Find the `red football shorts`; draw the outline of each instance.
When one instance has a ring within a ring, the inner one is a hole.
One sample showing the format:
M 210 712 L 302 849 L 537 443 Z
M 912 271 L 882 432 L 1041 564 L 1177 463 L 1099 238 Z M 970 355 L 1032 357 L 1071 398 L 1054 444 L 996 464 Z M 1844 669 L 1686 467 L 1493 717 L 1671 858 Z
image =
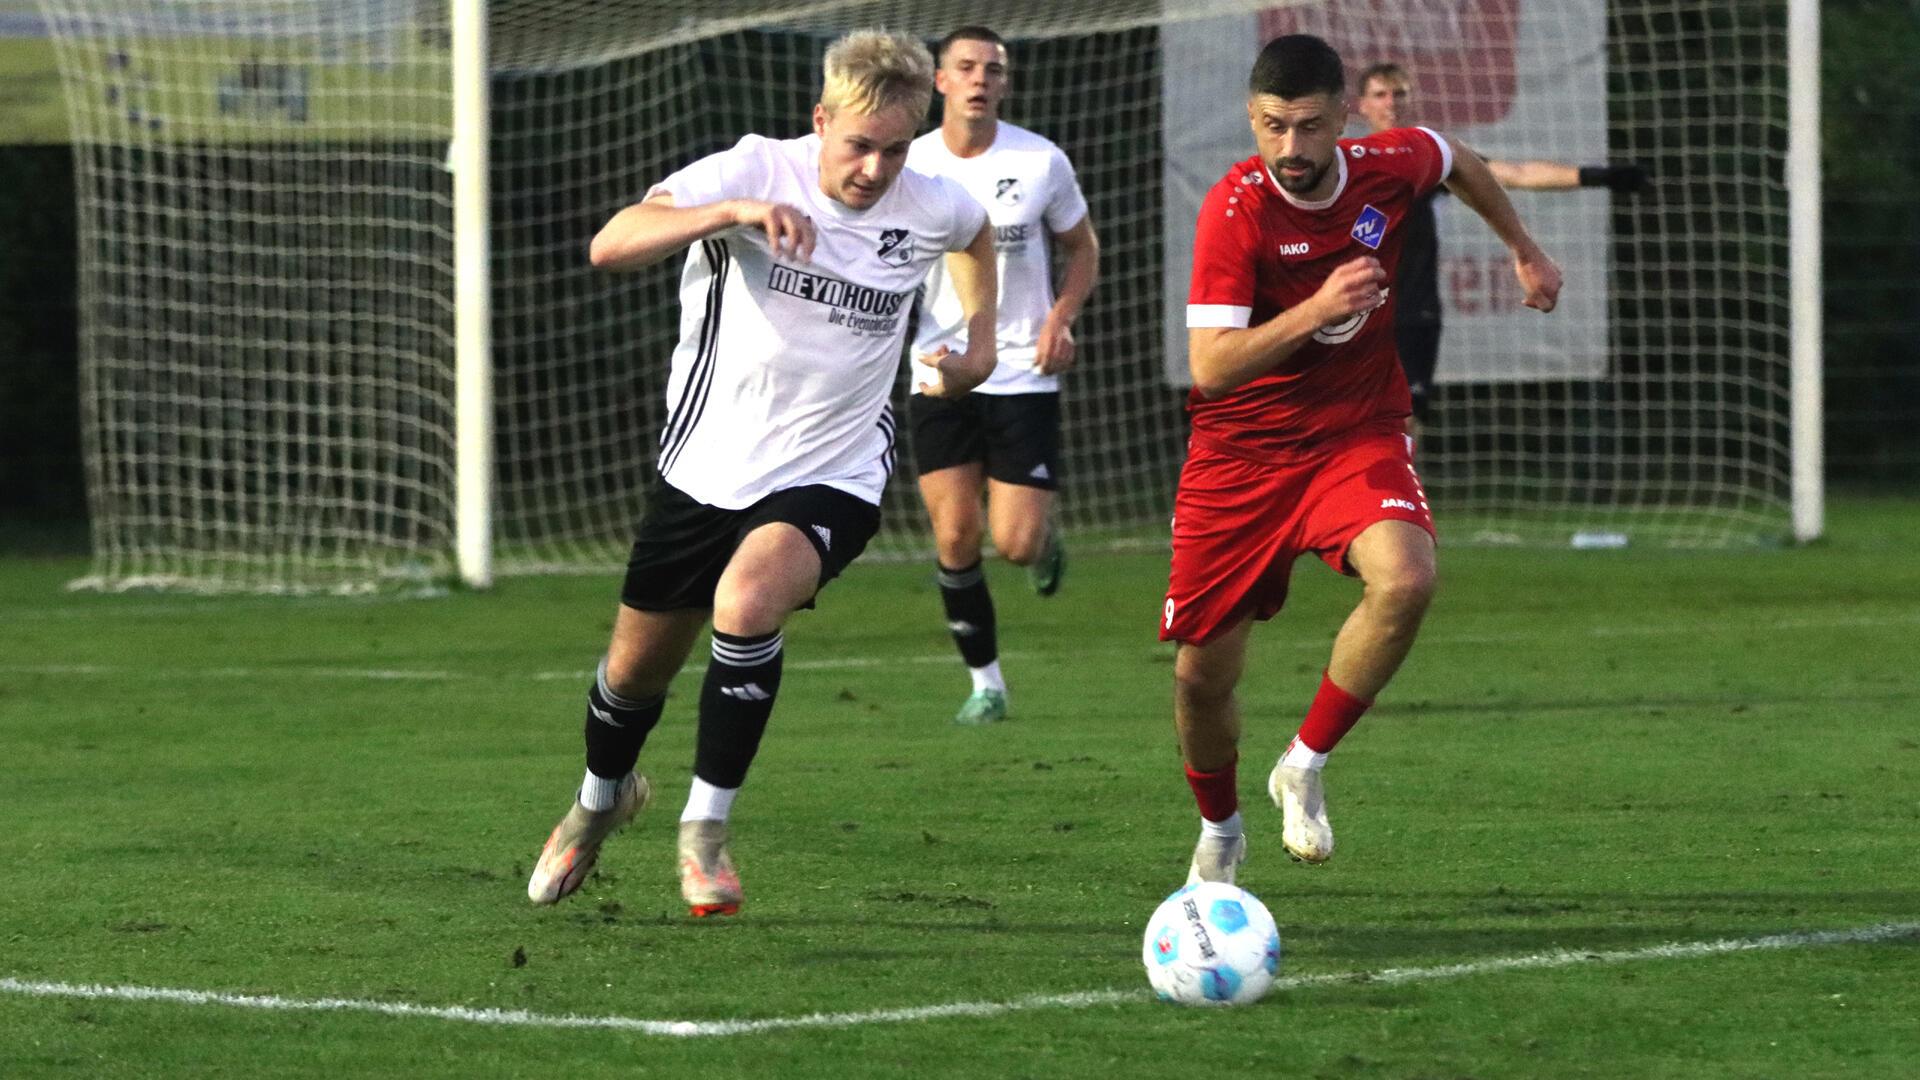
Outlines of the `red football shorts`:
M 1346 557 L 1350 543 L 1369 526 L 1384 520 L 1410 521 L 1434 535 L 1435 526 L 1404 435 L 1394 434 L 1360 436 L 1298 463 L 1278 464 L 1251 461 L 1196 443 L 1190 446 L 1176 494 L 1170 583 L 1162 612 L 1160 639 L 1201 645 L 1234 627 L 1250 614 L 1260 620 L 1270 619 L 1285 603 L 1292 563 L 1310 551 L 1341 574 L 1355 574 Z

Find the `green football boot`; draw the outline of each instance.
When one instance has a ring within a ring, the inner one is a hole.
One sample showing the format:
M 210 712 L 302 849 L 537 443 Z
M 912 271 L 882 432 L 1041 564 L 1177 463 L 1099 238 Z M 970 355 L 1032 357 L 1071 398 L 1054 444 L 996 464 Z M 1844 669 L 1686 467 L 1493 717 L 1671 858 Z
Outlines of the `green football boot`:
M 1034 592 L 1041 597 L 1051 597 L 1058 591 L 1063 579 L 1066 563 L 1066 552 L 1056 527 L 1050 530 L 1046 549 L 1040 557 L 1027 568 L 1029 582 Z
M 1007 719 L 1007 696 L 1003 690 L 981 689 L 971 694 L 954 717 L 953 722 L 962 725 L 981 725 L 994 723 Z

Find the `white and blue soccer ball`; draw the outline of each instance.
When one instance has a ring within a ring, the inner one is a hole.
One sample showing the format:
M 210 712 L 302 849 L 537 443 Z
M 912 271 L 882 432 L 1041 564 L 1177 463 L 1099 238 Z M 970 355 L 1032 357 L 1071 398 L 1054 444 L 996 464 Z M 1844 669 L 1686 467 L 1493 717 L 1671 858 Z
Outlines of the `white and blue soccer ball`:
M 1161 903 L 1147 923 L 1142 954 L 1150 985 L 1162 1000 L 1188 1005 L 1245 1005 L 1257 1001 L 1271 989 L 1279 971 L 1280 939 L 1276 923 L 1267 908 L 1249 892 L 1227 883 L 1204 882 L 1183 887 Z

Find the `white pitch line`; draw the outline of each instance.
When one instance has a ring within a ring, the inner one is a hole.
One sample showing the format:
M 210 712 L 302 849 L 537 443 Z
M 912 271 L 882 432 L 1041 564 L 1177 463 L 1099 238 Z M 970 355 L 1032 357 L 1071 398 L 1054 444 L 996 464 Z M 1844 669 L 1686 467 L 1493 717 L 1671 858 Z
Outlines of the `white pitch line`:
M 138 675 L 148 680 L 165 677 L 227 679 L 253 679 L 265 676 L 287 676 L 374 681 L 449 681 L 484 677 L 455 671 L 424 669 L 340 668 L 319 666 L 259 667 L 226 666 L 209 668 L 156 667 L 148 668 L 125 665 L 79 664 L 49 664 L 45 665 L 0 665 L 0 674 L 52 676 L 73 676 Z M 584 673 L 590 678 L 593 671 Z
M 572 1029 L 602 1029 L 673 1038 L 720 1037 L 803 1029 L 834 1029 L 961 1017 L 984 1018 L 1040 1009 L 1079 1009 L 1152 1000 L 1144 990 L 1108 990 L 1024 997 L 998 1002 L 964 1002 L 881 1010 L 809 1014 L 746 1020 L 653 1020 L 616 1016 L 587 1016 L 459 1006 L 433 1006 L 339 998 L 308 999 L 167 988 L 75 984 L 0 977 L 0 992 L 30 997 L 214 1005 L 269 1011 L 342 1012 L 445 1020 L 485 1025 Z M 1813 931 L 1711 941 L 1669 943 L 1635 949 L 1603 951 L 1564 950 L 1420 968 L 1402 968 L 1286 977 L 1276 981 L 1275 990 L 1292 990 L 1331 985 L 1395 985 L 1521 970 L 1538 970 L 1650 960 L 1694 959 L 1746 952 L 1882 942 L 1920 937 L 1920 922 L 1882 924 L 1850 930 Z
M 826 671 L 882 668 L 903 665 L 953 665 L 956 655 L 949 653 L 883 657 L 850 657 L 819 659 L 786 659 L 782 667 L 788 671 Z M 543 671 L 524 676 L 534 681 L 568 681 L 592 679 L 595 675 L 593 668 L 573 671 Z M 1002 650 L 1000 659 L 1029 659 L 1035 654 L 1017 650 Z M 705 670 L 697 665 L 690 665 L 681 671 L 677 677 L 700 674 Z
M 144 679 L 177 678 L 248 679 L 279 676 L 376 681 L 442 682 L 472 680 L 519 679 L 534 681 L 580 681 L 592 678 L 592 669 L 521 672 L 465 672 L 441 669 L 391 669 L 317 666 L 226 666 L 210 668 L 92 664 L 0 664 L 0 675 L 61 677 L 136 675 Z M 903 665 L 949 665 L 955 661 L 951 653 L 896 656 L 789 659 L 784 666 L 790 671 L 826 671 L 882 668 Z M 1757 628 L 1782 632 L 1920 625 L 1920 612 L 1808 619 L 1781 619 Z M 1649 625 L 1605 625 L 1569 629 L 1576 634 L 1593 638 L 1699 635 L 1725 626 Z M 1480 646 L 1540 640 L 1540 633 L 1431 634 L 1421 637 L 1422 648 L 1456 645 Z M 1141 644 L 1080 649 L 1002 652 L 1003 659 L 1110 654 L 1144 654 Z M 1329 646 L 1326 639 L 1315 637 L 1272 642 L 1271 648 L 1323 651 Z M 682 676 L 700 673 L 696 665 L 680 672 Z
M 436 682 L 461 680 L 522 679 L 539 682 L 591 680 L 596 672 L 590 668 L 513 673 L 476 673 L 437 669 L 389 669 L 313 666 L 226 666 L 206 668 L 166 666 L 149 668 L 126 665 L 84 664 L 0 664 L 0 675 L 61 676 L 108 676 L 137 675 L 144 679 L 173 678 L 244 679 L 277 676 L 376 681 L 407 681 Z M 878 668 L 906 665 L 950 665 L 957 662 L 953 654 L 840 658 L 788 660 L 783 666 L 790 671 L 823 671 Z M 1032 654 L 1010 649 L 1001 653 L 1002 659 L 1027 659 Z M 698 676 L 705 670 L 696 664 L 680 671 L 680 677 Z

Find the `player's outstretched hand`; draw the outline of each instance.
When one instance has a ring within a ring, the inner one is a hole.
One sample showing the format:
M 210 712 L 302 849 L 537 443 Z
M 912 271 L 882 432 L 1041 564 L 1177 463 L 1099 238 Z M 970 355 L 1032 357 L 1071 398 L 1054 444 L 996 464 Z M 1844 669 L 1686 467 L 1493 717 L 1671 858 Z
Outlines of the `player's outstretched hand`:
M 1038 337 L 1036 352 L 1035 369 L 1041 375 L 1059 375 L 1072 368 L 1076 360 L 1076 345 L 1069 324 L 1063 320 L 1057 320 L 1050 315 L 1045 321 Z
M 1607 177 L 1607 185 L 1611 191 L 1620 194 L 1643 194 L 1652 190 L 1652 184 L 1649 170 L 1644 166 L 1637 163 L 1627 163 L 1610 167 Z
M 793 206 L 753 200 L 741 200 L 735 214 L 738 225 L 760 228 L 764 232 L 774 256 L 804 263 L 809 261 L 816 242 L 815 228 L 809 217 Z
M 1313 298 L 1322 307 L 1321 325 L 1326 326 L 1335 325 L 1378 306 L 1383 302 L 1387 276 L 1379 260 L 1369 255 L 1344 262 L 1332 272 Z
M 1516 276 L 1525 294 L 1523 305 L 1544 312 L 1551 312 L 1556 305 L 1562 285 L 1561 271 L 1551 258 L 1538 249 L 1516 255 L 1514 265 Z
M 916 391 L 930 397 L 939 398 L 955 398 L 963 396 L 985 381 L 993 372 L 996 362 L 996 353 L 992 348 L 955 353 L 945 345 L 932 353 L 920 358 L 920 362 L 936 369 L 933 378 L 916 384 Z
M 1622 163 L 1586 166 L 1580 167 L 1579 182 L 1582 187 L 1605 187 L 1616 194 L 1628 195 L 1649 193 L 1652 188 L 1651 177 L 1648 168 L 1638 163 Z

